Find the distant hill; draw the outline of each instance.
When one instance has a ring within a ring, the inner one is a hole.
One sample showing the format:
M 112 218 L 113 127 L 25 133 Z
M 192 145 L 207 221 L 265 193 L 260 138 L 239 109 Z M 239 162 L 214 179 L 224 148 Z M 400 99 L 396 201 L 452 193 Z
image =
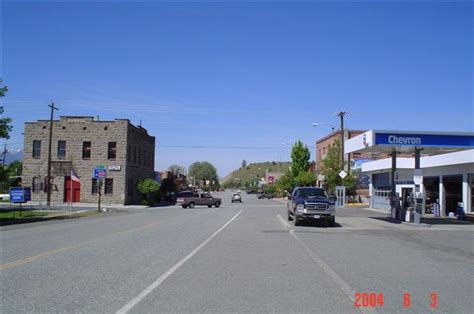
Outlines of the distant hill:
M 8 164 L 16 160 L 18 160 L 22 161 L 23 159 L 23 150 L 21 149 L 9 149 L 7 150 L 6 159 L 6 164 Z M 2 154 L 0 157 L 0 160 L 2 160 L 3 156 Z
M 265 177 L 266 170 L 273 172 L 277 172 L 279 171 L 283 173 L 286 172 L 291 164 L 291 162 L 264 162 L 260 163 L 254 163 L 247 165 L 247 167 L 236 170 L 232 172 L 222 179 L 221 184 L 225 184 L 226 182 L 230 182 L 237 179 L 244 184 L 247 182 L 255 182 L 259 180 L 263 177 Z

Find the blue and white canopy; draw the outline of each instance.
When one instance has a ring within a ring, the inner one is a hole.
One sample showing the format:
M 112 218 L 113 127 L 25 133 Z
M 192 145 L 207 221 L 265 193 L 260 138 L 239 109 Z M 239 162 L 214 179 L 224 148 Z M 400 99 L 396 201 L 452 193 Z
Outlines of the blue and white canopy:
M 399 152 L 407 153 L 414 152 L 415 148 L 423 148 L 423 154 L 435 155 L 474 148 L 474 132 L 441 132 L 409 131 L 370 130 L 364 133 L 345 141 L 345 153 L 369 152 L 376 153 L 389 153 L 394 149 Z

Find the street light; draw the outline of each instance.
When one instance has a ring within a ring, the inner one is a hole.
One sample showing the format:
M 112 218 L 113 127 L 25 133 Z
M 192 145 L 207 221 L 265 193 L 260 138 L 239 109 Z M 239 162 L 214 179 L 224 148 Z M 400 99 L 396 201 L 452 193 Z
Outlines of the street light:
M 313 122 L 312 125 L 314 127 L 324 126 L 328 126 L 331 127 L 331 128 L 334 133 L 335 128 L 334 126 L 329 124 L 323 123 L 319 123 Z

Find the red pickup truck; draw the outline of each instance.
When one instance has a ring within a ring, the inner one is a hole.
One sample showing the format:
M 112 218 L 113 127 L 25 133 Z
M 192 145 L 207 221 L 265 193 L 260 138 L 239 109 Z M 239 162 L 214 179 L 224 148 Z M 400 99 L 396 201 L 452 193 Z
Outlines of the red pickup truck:
M 213 206 L 220 207 L 222 200 L 219 198 L 215 198 L 208 193 L 196 193 L 189 191 L 187 192 L 182 192 L 178 193 L 177 204 L 179 204 L 184 208 L 193 208 L 196 206 L 208 206 L 209 208 Z

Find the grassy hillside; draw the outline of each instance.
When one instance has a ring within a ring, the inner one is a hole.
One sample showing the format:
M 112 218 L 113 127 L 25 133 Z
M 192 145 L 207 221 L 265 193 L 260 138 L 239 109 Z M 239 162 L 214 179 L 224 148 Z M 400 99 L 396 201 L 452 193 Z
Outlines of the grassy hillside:
M 261 178 L 266 176 L 265 175 L 266 170 L 277 172 L 286 172 L 291 164 L 290 162 L 266 162 L 262 163 L 253 163 L 246 166 L 248 167 L 238 169 L 234 171 L 228 175 L 222 180 L 222 184 L 223 184 L 238 180 L 244 184 L 247 182 L 255 182 Z

